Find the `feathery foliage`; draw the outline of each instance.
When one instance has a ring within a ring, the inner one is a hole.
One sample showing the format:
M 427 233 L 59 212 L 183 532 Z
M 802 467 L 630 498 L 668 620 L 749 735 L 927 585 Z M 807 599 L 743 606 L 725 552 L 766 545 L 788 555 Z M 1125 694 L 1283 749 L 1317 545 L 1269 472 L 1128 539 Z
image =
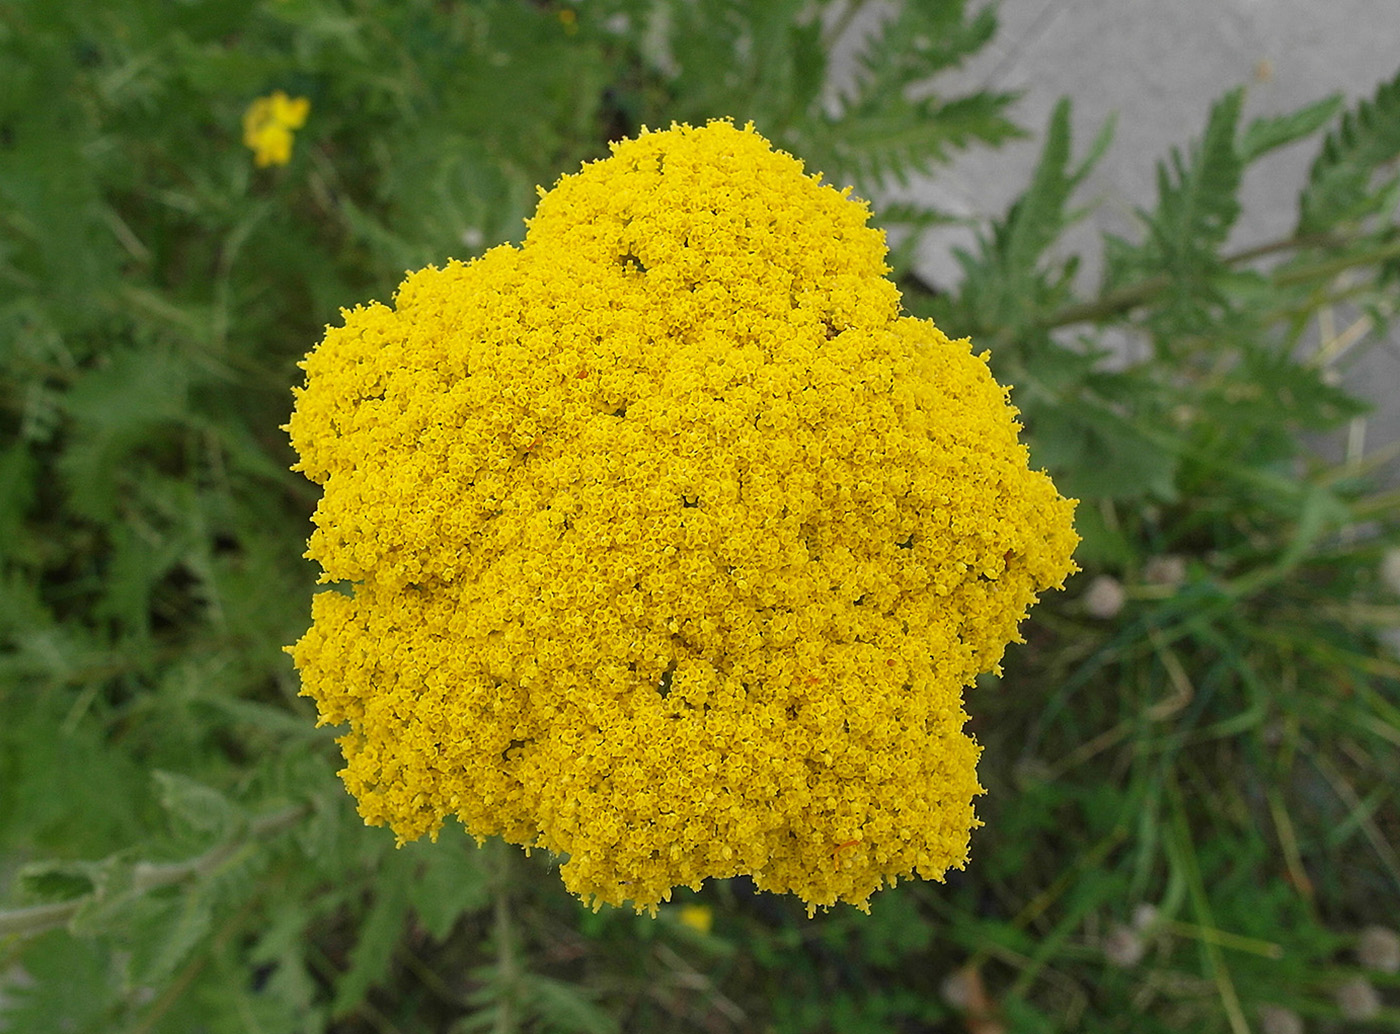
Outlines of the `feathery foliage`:
M 1384 216 L 1393 206 L 1398 176 L 1385 180 L 1378 190 L 1372 180 L 1400 156 L 1400 76 L 1380 86 L 1374 98 L 1357 105 L 1354 110 L 1345 113 L 1336 129 L 1328 134 L 1310 172 L 1308 184 L 1300 196 L 1299 233 L 1317 233 L 1338 224 L 1354 223 L 1372 216 Z

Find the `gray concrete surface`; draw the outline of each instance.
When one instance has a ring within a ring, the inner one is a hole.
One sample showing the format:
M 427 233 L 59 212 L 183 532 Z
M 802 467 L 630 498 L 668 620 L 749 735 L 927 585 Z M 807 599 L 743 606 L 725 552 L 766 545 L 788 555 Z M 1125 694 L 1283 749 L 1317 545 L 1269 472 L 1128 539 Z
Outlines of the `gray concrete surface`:
M 1082 153 L 1111 112 L 1119 116 L 1113 145 L 1077 197 L 1080 202 L 1098 202 L 1094 216 L 1065 239 L 1068 249 L 1085 255 L 1084 283 L 1092 287 L 1099 268 L 1096 243 L 1103 230 L 1137 238 L 1140 232 L 1133 212 L 1155 201 L 1155 163 L 1174 145 L 1182 145 L 1201 133 L 1210 104 L 1231 87 L 1246 84 L 1245 119 L 1291 111 L 1335 91 L 1353 99 L 1369 95 L 1400 68 L 1400 0 L 1004 0 L 998 5 L 1000 29 L 992 43 L 963 68 L 936 81 L 948 94 L 977 88 L 1023 91 L 1012 118 L 1034 132 L 1031 139 L 966 154 L 932 180 L 913 185 L 910 194 L 960 216 L 999 215 L 1026 184 L 1040 147 L 1039 133 L 1060 96 L 1073 97 L 1076 153 Z M 1296 217 L 1296 198 L 1317 145 L 1309 142 L 1267 155 L 1247 176 L 1243 191 L 1244 211 L 1230 246 L 1245 247 L 1287 235 Z M 1393 330 L 1385 342 L 1363 333 L 1352 345 L 1341 375 L 1376 403 L 1378 411 L 1354 428 L 1338 448 L 1367 453 L 1400 440 L 1400 335 Z M 926 234 L 915 267 L 931 284 L 948 285 L 958 278 L 951 248 L 969 243 L 971 232 L 951 229 Z M 1320 337 L 1344 333 L 1356 315 L 1338 311 Z M 1400 463 L 1390 464 L 1390 481 L 1400 484 Z M 880 17 L 874 5 L 861 19 Z

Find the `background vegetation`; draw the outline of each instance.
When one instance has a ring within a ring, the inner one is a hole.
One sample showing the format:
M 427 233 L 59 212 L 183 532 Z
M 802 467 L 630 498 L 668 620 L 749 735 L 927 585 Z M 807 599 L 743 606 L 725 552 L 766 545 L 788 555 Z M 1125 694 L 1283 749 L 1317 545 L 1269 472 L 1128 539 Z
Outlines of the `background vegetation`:
M 300 358 L 343 305 L 390 296 L 404 270 L 519 238 L 536 189 L 641 126 L 730 114 L 867 197 L 965 147 L 1011 136 L 1004 96 L 946 97 L 921 86 L 988 40 L 995 21 L 952 0 L 909 4 L 882 29 L 848 96 L 825 95 L 828 56 L 858 5 L 722 0 L 395 0 L 20 0 L 0 7 L 0 873 L 0 1030 L 27 1032 L 773 1031 L 778 1032 L 1400 1030 L 1400 663 L 1377 640 L 1400 619 L 1400 494 L 1373 479 L 1397 446 L 1327 460 L 1317 446 L 1365 414 L 1337 384 L 1342 363 L 1383 331 L 1400 295 L 1400 78 L 1349 111 L 1330 98 L 1290 116 L 1243 123 L 1239 92 L 1214 105 L 1199 137 L 1161 160 L 1158 199 L 1134 240 L 1107 240 L 1104 282 L 1084 290 L 1058 243 L 1077 183 L 1108 141 L 1074 144 L 1065 106 L 1038 132 L 1044 156 L 1023 198 L 984 232 L 955 293 L 931 293 L 895 254 L 908 308 L 984 345 L 1024 414 L 1034 457 L 1080 500 L 1083 575 L 1039 608 L 1002 676 L 969 692 L 987 793 L 969 872 L 880 893 L 869 917 L 843 907 L 809 921 L 796 901 L 754 894 L 746 880 L 717 881 L 652 918 L 584 909 L 565 893 L 549 861 L 461 836 L 395 850 L 387 830 L 363 828 L 338 780 L 333 730 L 319 729 L 281 649 L 306 627 L 314 570 L 300 557 L 315 499 L 281 434 Z M 1228 250 L 1242 170 L 1299 139 L 1316 152 L 1291 237 L 1243 252 Z M 277 88 L 312 102 L 287 166 L 257 169 L 240 136 L 244 109 Z M 906 243 L 942 218 L 908 205 L 875 206 Z M 1112 341 L 1134 343 L 1147 359 L 1114 361 Z

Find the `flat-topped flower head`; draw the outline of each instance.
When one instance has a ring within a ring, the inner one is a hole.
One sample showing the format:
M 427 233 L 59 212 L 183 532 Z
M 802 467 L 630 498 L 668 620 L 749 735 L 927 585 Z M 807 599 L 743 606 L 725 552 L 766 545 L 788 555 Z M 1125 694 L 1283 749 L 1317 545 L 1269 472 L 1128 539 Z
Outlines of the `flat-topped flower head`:
M 316 595 L 311 628 L 292 653 L 324 723 L 346 723 L 344 779 L 369 824 L 389 824 L 402 841 L 433 833 L 454 814 L 470 832 L 562 854 L 565 885 L 587 900 L 654 909 L 677 886 L 748 873 L 761 889 L 798 894 L 812 909 L 846 901 L 864 907 L 870 892 L 901 877 L 938 878 L 967 859 L 979 747 L 963 730 L 962 688 L 996 665 L 1036 597 L 1073 570 L 1072 505 L 1029 463 L 1007 395 L 966 341 L 951 341 L 930 322 L 905 317 L 866 206 L 829 187 L 750 128 L 715 122 L 642 134 L 544 192 L 523 244 L 409 275 L 393 304 L 354 308 L 308 356 L 289 430 L 304 474 L 324 487 L 308 555 L 346 589 Z

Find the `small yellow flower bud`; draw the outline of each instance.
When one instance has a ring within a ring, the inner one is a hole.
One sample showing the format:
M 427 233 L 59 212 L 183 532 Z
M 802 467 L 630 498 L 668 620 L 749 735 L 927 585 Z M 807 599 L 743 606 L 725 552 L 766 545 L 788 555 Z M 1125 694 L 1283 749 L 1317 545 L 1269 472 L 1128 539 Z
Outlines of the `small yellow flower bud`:
M 305 124 L 310 108 L 310 102 L 306 97 L 290 98 L 284 91 L 278 90 L 271 95 L 259 98 L 252 102 L 243 117 L 243 137 L 245 145 L 254 152 L 254 161 L 257 166 L 284 165 L 290 161 L 294 132 Z
M 678 911 L 677 918 L 680 923 L 702 934 L 710 933 L 713 923 L 713 915 L 710 906 L 689 904 L 681 906 Z

